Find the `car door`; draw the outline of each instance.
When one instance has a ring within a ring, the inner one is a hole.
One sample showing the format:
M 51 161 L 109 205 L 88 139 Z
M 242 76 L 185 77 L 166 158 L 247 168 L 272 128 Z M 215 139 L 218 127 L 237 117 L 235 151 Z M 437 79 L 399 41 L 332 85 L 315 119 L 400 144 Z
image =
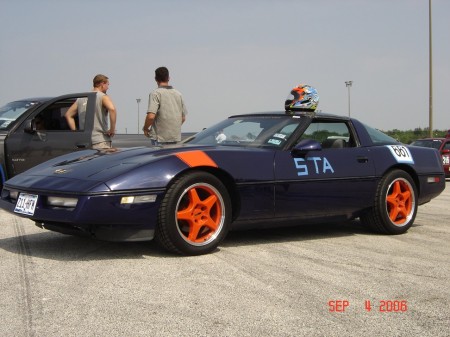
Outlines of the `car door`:
M 91 126 L 88 119 L 84 122 L 85 114 L 80 114 L 81 117 L 77 119 L 77 131 L 70 130 L 64 115 L 70 106 L 79 98 L 86 100 L 87 111 L 94 111 L 95 99 L 95 94 L 89 93 L 84 94 L 78 94 L 61 96 L 50 101 L 35 111 L 20 124 L 13 133 L 8 136 L 5 146 L 7 154 L 7 166 L 9 178 L 47 160 L 51 159 L 60 155 L 89 148 L 91 143 Z
M 311 150 L 299 151 L 279 151 L 275 158 L 275 216 L 281 218 L 295 218 L 328 217 L 343 216 L 348 217 L 356 211 L 371 204 L 376 186 L 375 179 L 375 167 L 371 157 L 370 148 L 359 146 L 356 135 L 348 121 L 313 121 L 306 131 L 302 135 L 301 140 L 318 146 L 306 146 Z

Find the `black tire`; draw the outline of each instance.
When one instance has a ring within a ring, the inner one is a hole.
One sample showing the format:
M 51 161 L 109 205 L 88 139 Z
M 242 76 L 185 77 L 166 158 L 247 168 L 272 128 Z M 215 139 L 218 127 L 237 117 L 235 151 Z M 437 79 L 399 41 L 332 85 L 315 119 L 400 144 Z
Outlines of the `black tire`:
M 172 252 L 185 255 L 199 255 L 208 253 L 214 250 L 225 237 L 230 227 L 231 211 L 231 202 L 227 190 L 221 181 L 210 173 L 195 171 L 183 175 L 177 178 L 169 188 L 160 206 L 158 225 L 156 229 L 155 238 L 164 248 Z
M 409 174 L 404 171 L 396 169 L 389 172 L 382 178 L 379 184 L 372 209 L 360 217 L 361 221 L 371 227 L 374 231 L 385 234 L 403 234 L 411 227 L 415 219 L 417 212 L 417 187 Z

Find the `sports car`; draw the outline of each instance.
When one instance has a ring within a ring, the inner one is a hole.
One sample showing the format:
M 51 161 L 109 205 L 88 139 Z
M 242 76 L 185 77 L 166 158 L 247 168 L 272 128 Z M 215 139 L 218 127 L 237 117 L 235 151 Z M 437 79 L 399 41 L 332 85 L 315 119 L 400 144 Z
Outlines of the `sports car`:
M 31 219 L 42 228 L 68 234 L 85 235 L 105 240 L 124 241 L 155 240 L 172 253 L 187 255 L 198 255 L 214 251 L 230 230 L 344 221 L 359 218 L 361 222 L 381 234 L 404 234 L 414 222 L 419 206 L 439 195 L 445 189 L 445 178 L 440 155 L 434 148 L 410 147 L 395 140 L 353 118 L 322 113 L 289 111 L 236 115 L 198 133 L 180 144 L 174 146 L 100 150 L 84 150 L 52 159 L 12 178 L 5 183 L 1 196 L 0 207 L 17 215 Z

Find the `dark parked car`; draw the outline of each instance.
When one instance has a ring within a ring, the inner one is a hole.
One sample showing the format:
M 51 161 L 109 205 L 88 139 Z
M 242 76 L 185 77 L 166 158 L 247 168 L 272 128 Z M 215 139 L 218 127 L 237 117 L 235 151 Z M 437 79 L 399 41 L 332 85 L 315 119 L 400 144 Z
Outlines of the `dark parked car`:
M 450 179 L 450 138 L 426 138 L 424 139 L 420 139 L 415 141 L 410 144 L 413 146 L 417 146 L 433 148 L 437 149 L 442 157 L 442 161 L 446 177 Z
M 229 230 L 253 227 L 293 225 L 342 221 L 358 218 L 376 232 L 391 234 L 404 234 L 413 224 L 419 206 L 439 195 L 445 189 L 445 178 L 440 156 L 435 149 L 404 145 L 353 118 L 317 113 L 288 111 L 233 116 L 193 136 L 184 144 L 168 147 L 116 149 L 107 151 L 85 150 L 52 159 L 12 178 L 5 183 L 0 200 L 1 208 L 32 220 L 40 227 L 64 233 L 92 236 L 100 239 L 134 241 L 155 239 L 167 249 L 175 253 L 196 255 L 213 251 L 225 237 Z
M 0 190 L 4 181 L 40 163 L 63 154 L 85 149 L 90 147 L 92 129 L 94 124 L 95 92 L 70 94 L 57 97 L 43 97 L 22 99 L 8 103 L 0 108 Z M 64 116 L 69 107 L 74 103 L 77 98 L 87 98 L 86 112 L 81 119 L 77 119 L 77 132 L 71 131 Z M 150 143 L 143 135 L 115 135 L 113 144 L 120 147 L 143 146 Z

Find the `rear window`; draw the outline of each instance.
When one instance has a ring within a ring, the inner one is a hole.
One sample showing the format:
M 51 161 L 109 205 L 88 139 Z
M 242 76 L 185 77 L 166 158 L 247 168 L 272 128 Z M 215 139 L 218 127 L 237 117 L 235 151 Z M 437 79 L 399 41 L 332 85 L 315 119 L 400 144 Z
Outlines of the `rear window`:
M 369 126 L 364 124 L 365 127 L 374 145 L 384 145 L 399 144 L 400 142 L 380 131 Z
M 439 150 L 442 143 L 442 141 L 440 140 L 426 139 L 422 139 L 424 140 L 417 140 L 411 143 L 412 146 L 426 147 L 430 148 L 434 148 Z

